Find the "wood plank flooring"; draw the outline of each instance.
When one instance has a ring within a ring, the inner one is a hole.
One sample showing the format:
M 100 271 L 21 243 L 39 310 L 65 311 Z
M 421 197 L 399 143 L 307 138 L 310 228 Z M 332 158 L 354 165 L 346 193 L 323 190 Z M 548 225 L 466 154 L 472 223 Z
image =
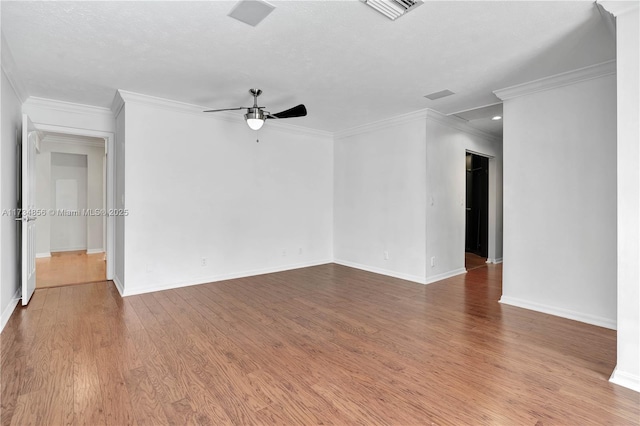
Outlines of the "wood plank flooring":
M 467 271 L 480 267 L 486 266 L 486 261 L 487 259 L 476 254 L 468 252 L 465 252 L 465 267 Z
M 500 304 L 501 265 L 480 266 L 466 274 L 426 286 L 331 264 L 309 268 L 122 298 L 111 282 L 36 290 L 28 308 L 17 308 L 1 336 L 1 425 L 251 424 L 309 425 L 313 424 L 476 425 L 632 425 L 640 423 L 640 394 L 607 382 L 616 362 L 616 332 Z
M 87 254 L 86 251 L 75 251 L 73 252 L 64 252 L 52 253 L 51 257 L 36 259 L 36 288 L 54 287 L 64 285 L 79 284 L 106 280 L 106 263 L 104 257 L 104 253 Z

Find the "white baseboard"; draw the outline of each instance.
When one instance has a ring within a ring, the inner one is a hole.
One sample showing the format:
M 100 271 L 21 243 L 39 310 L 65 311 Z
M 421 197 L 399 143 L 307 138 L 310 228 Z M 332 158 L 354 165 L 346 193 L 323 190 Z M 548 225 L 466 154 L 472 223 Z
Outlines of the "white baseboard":
M 104 249 L 99 248 L 97 249 L 88 249 L 86 250 L 87 254 L 97 254 L 106 252 L 104 250 Z
M 44 253 L 36 253 L 36 258 L 47 258 L 51 257 L 51 253 L 50 252 L 46 252 Z
M 491 264 L 498 264 L 503 262 L 503 258 L 499 258 L 491 259 L 493 258 L 488 258 L 486 261 L 486 263 Z
M 0 320 L 0 334 L 11 316 L 19 302 L 21 298 L 21 288 L 18 288 L 9 304 L 2 313 Z
M 125 296 L 124 295 L 124 286 L 121 282 L 117 275 L 114 275 L 113 280 L 114 283 L 121 297 Z
M 433 276 L 427 277 L 426 282 L 426 284 L 430 284 L 439 281 L 459 275 L 467 273 L 467 270 L 464 268 L 460 268 L 458 269 L 439 274 Z
M 618 367 L 616 366 L 609 380 L 609 381 L 613 383 L 633 390 L 640 393 L 640 376 L 635 375 L 618 370 Z
M 168 283 L 159 285 L 135 288 L 134 286 L 130 286 L 121 293 L 123 297 L 159 291 L 172 289 L 209 283 L 233 279 L 266 274 L 280 272 L 332 263 L 330 259 L 325 260 L 315 261 L 270 268 L 259 269 L 227 274 L 204 277 L 188 281 Z
M 617 326 L 616 320 L 606 318 L 574 311 L 570 310 L 528 301 L 503 295 L 499 302 L 503 304 L 514 306 L 560 317 L 578 321 L 610 329 L 616 330 Z
M 334 259 L 333 263 L 366 271 L 379 274 L 393 277 L 422 284 L 428 284 L 424 277 L 417 276 L 400 272 L 374 267 L 367 265 L 359 264 L 354 262 L 337 259 Z
M 56 249 L 51 248 L 51 252 L 61 252 L 78 251 L 87 250 L 87 248 L 86 246 L 83 246 L 79 247 L 74 247 L 58 248 L 54 248 Z

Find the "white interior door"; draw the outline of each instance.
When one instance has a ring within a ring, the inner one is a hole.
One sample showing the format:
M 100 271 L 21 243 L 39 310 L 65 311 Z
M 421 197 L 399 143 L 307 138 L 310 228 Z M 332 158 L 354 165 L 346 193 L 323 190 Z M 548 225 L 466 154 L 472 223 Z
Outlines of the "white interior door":
M 21 185 L 21 273 L 22 295 L 22 306 L 27 305 L 35 289 L 36 283 L 35 263 L 36 255 L 35 238 L 36 204 L 36 190 L 35 186 L 36 176 L 36 152 L 38 140 L 38 135 L 35 127 L 27 115 L 23 114 L 22 132 Z

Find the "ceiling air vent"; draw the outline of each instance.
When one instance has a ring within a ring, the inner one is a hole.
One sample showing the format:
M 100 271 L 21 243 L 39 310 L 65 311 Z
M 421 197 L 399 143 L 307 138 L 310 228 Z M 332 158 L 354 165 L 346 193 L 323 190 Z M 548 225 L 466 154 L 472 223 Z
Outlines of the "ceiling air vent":
M 257 25 L 276 8 L 274 6 L 263 0 L 240 0 L 232 9 L 228 16 L 255 27 Z
M 455 94 L 455 93 L 447 89 L 441 91 L 432 93 L 424 96 L 425 97 L 431 100 L 436 100 L 445 97 Z
M 400 17 L 410 11 L 423 4 L 423 0 L 359 0 L 361 1 L 389 18 L 389 19 L 394 20 Z

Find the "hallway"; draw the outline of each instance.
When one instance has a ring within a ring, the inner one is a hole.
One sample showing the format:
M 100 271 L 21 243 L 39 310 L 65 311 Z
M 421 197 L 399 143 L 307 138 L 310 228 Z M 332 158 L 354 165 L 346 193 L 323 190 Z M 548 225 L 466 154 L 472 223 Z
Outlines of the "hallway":
M 44 288 L 75 284 L 82 284 L 90 282 L 102 281 L 106 280 L 105 257 L 104 253 L 87 254 L 86 251 L 75 251 L 71 252 L 62 252 L 52 253 L 51 257 L 36 259 L 36 288 Z

